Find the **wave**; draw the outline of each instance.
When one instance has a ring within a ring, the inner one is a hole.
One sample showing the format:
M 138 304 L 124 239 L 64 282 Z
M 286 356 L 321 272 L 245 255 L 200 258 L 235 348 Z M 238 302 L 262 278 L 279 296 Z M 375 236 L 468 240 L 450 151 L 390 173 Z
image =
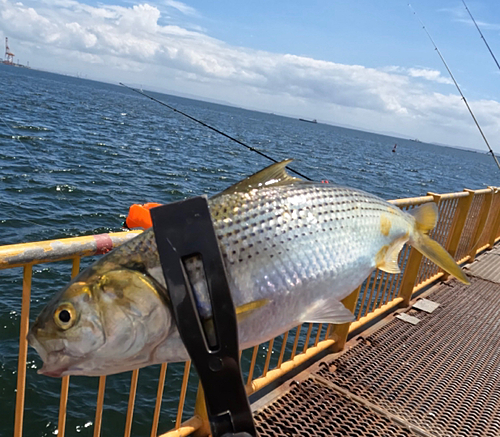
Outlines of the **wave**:
M 11 127 L 14 129 L 26 130 L 35 131 L 50 131 L 51 129 L 45 127 L 29 125 L 15 125 Z

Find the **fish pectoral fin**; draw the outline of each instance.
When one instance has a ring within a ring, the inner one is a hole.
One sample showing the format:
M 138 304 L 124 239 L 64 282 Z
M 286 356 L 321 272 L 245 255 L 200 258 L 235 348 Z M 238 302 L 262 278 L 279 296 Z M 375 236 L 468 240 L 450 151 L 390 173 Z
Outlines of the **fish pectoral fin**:
M 252 314 L 256 310 L 263 307 L 271 301 L 268 299 L 262 299 L 254 301 L 236 307 L 235 310 L 237 322 L 240 323 Z M 212 316 L 202 321 L 207 340 L 210 345 L 214 345 L 218 343 L 215 335 L 214 320 Z
M 325 323 L 340 324 L 354 321 L 354 316 L 340 301 L 334 300 L 318 300 L 301 316 L 301 321 L 307 323 Z
M 235 307 L 235 312 L 238 323 L 244 320 L 249 316 L 256 310 L 263 307 L 271 301 L 268 299 L 262 299 L 254 301 Z M 213 317 L 211 316 L 206 319 L 203 322 L 207 330 L 212 330 L 213 332 L 214 326 Z
M 249 316 L 256 310 L 263 307 L 271 301 L 268 299 L 261 299 L 259 300 L 253 301 L 242 305 L 235 308 L 236 317 L 238 323 L 244 320 Z M 205 332 L 208 336 L 214 336 L 214 321 L 212 315 L 203 321 Z
M 376 267 L 381 270 L 388 273 L 393 274 L 399 274 L 401 271 L 398 264 L 398 260 L 399 254 L 403 246 L 409 238 L 405 237 L 407 238 L 402 238 L 395 241 L 389 246 L 385 246 L 377 253 L 376 258 Z
M 268 299 L 262 299 L 254 301 L 242 305 L 235 308 L 235 310 L 238 322 L 240 322 L 253 313 L 254 311 L 267 305 L 271 301 Z
M 293 159 L 289 159 L 271 165 L 233 185 L 222 192 L 214 196 L 214 198 L 218 197 L 222 195 L 231 194 L 239 192 L 244 193 L 248 192 L 254 189 L 271 187 L 272 186 L 281 186 L 301 183 L 306 184 L 311 183 L 299 178 L 293 177 L 286 172 L 286 167 Z

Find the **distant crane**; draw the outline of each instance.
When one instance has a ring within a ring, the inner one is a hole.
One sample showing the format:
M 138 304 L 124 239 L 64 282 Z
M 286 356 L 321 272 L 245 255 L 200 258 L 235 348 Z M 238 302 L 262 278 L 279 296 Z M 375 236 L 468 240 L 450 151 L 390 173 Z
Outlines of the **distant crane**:
M 9 64 L 13 64 L 14 59 L 14 55 L 10 50 L 9 46 L 8 45 L 8 37 L 6 37 L 5 40 L 5 58 L 4 63 Z

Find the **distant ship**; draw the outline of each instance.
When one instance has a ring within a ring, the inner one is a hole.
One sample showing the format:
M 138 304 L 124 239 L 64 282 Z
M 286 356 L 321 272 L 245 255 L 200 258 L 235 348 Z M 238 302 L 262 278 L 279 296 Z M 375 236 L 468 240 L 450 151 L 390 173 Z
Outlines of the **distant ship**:
M 311 120 L 299 118 L 300 121 L 311 123 L 317 123 L 317 120 L 315 119 Z

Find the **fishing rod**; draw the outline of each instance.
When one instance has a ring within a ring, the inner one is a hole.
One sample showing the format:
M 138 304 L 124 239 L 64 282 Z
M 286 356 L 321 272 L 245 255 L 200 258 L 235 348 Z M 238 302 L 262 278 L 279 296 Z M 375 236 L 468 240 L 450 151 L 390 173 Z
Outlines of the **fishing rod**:
M 464 6 L 472 20 L 479 33 L 490 53 L 500 71 L 500 65 L 497 60 L 495 56 L 487 42 L 480 29 L 474 18 L 471 13 L 466 4 L 464 0 L 462 0 Z
M 223 132 L 186 113 L 175 108 L 169 105 L 164 102 L 149 95 L 140 90 L 130 87 L 120 82 L 119 84 L 124 87 L 148 98 L 170 109 L 175 112 L 180 114 L 208 128 L 225 137 L 270 160 L 275 163 L 278 163 L 279 161 L 264 153 Z M 287 167 L 290 171 L 296 174 L 309 181 L 313 180 L 298 171 L 290 167 Z
M 500 170 L 500 164 L 493 151 L 475 116 L 459 86 L 445 60 L 433 39 L 424 24 L 420 19 L 411 5 L 412 4 L 408 4 L 413 13 L 422 26 L 423 29 L 427 35 L 434 47 L 454 83 L 462 98 L 482 137 L 488 148 L 490 153 L 495 161 Z

